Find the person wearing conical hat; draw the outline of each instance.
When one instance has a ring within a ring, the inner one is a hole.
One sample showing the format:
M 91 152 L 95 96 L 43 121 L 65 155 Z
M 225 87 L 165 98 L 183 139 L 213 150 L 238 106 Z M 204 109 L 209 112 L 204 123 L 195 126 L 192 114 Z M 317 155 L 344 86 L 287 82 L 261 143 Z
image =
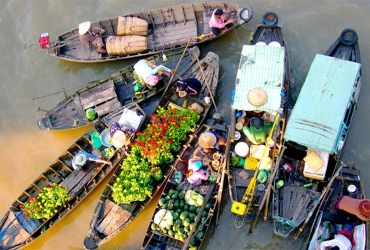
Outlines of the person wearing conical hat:
M 93 44 L 98 46 L 97 51 L 101 53 L 106 53 L 106 51 L 103 47 L 105 46 L 101 37 L 105 30 L 101 28 L 96 27 L 90 28 L 91 26 L 91 22 L 87 21 L 79 24 L 79 38 L 82 44 L 85 48 L 89 50 Z
M 273 123 L 271 123 L 265 124 L 263 120 L 259 117 L 254 117 L 250 119 L 250 126 L 244 126 L 242 130 L 249 140 L 250 141 L 254 144 L 258 144 L 265 143 L 266 140 L 269 132 L 271 130 Z
M 111 165 L 113 164 L 111 162 L 102 160 L 96 156 L 87 152 L 84 150 L 82 150 L 75 155 L 72 160 L 72 166 L 74 170 L 82 170 L 85 174 L 87 171 L 86 165 L 88 161 L 91 161 L 103 163 Z
M 216 149 L 218 151 L 220 150 L 220 146 L 222 146 L 226 144 L 226 143 L 225 139 L 218 135 L 216 131 L 212 130 L 208 130 L 208 131 L 202 133 L 199 138 L 198 140 L 199 148 L 198 146 L 199 151 L 202 155 L 206 155 L 206 153 L 208 153 L 212 151 L 212 149 Z

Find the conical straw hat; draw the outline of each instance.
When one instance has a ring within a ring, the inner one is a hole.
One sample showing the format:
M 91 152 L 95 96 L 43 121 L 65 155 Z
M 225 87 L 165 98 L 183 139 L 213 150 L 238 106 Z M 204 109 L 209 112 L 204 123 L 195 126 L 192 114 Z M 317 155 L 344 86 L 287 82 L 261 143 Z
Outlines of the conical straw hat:
M 265 91 L 261 88 L 257 87 L 259 88 L 255 88 L 249 91 L 247 98 L 250 104 L 254 105 L 255 106 L 259 106 L 263 105 L 266 101 L 267 99 L 267 95 Z
M 82 35 L 83 35 L 90 29 L 91 23 L 90 21 L 85 21 L 87 22 L 80 23 L 79 26 L 79 34 Z

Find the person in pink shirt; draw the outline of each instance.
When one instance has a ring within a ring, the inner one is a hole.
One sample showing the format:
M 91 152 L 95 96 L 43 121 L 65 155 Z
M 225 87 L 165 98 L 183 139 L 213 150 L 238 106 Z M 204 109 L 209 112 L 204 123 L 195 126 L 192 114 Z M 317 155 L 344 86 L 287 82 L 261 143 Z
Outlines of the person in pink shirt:
M 233 26 L 233 19 L 227 19 L 223 14 L 223 10 L 221 9 L 216 9 L 213 13 L 211 18 L 209 22 L 209 25 L 213 34 L 213 35 L 218 36 L 222 31 L 223 30 L 230 28 Z
M 192 159 L 190 160 L 189 161 L 189 165 L 188 170 L 186 173 L 187 181 L 195 186 L 196 186 L 201 184 L 202 180 L 208 180 L 209 174 L 209 169 L 205 170 L 200 167 L 202 167 L 202 163 L 200 160 Z

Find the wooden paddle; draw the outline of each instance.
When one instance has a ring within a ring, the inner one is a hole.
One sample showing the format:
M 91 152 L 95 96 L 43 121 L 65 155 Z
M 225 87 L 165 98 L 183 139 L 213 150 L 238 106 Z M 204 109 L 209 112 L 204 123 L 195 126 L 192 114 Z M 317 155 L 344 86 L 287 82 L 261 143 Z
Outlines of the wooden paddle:
M 318 205 L 320 204 L 322 199 L 326 196 L 326 192 L 331 189 L 330 188 L 336 177 L 337 177 L 344 166 L 344 164 L 341 164 L 341 165 L 337 171 L 335 173 L 330 180 L 328 184 L 324 189 L 321 194 L 318 200 L 314 202 L 314 204 L 311 210 L 306 217 L 305 221 L 302 224 L 299 228 L 299 230 L 294 237 L 294 239 L 297 239 L 302 232 L 305 226 L 308 222 L 313 214 L 313 213 Z
M 222 173 L 219 190 L 218 191 L 216 199 L 217 201 L 217 206 L 216 223 L 216 227 L 218 224 L 219 216 L 221 200 L 222 195 L 226 171 L 226 167 L 229 163 L 229 155 L 231 155 L 227 152 L 230 152 L 230 143 L 231 145 L 230 139 L 229 132 L 228 133 L 227 137 L 228 137 L 225 151 L 226 153 L 223 159 L 222 169 Z M 229 131 L 229 128 L 228 130 Z
M 171 75 L 170 80 L 169 80 L 165 89 L 159 101 L 159 103 L 160 103 L 168 89 L 169 85 L 170 86 L 174 76 L 176 75 L 176 72 L 183 58 L 190 43 L 191 39 L 187 42 L 187 43 L 183 52 L 174 70 Z
M 208 89 L 210 96 L 215 108 L 216 112 L 218 112 L 217 107 L 215 101 L 213 97 L 212 91 L 205 76 L 204 72 L 200 63 L 199 59 L 197 55 L 194 55 L 196 59 L 201 72 L 204 80 Z

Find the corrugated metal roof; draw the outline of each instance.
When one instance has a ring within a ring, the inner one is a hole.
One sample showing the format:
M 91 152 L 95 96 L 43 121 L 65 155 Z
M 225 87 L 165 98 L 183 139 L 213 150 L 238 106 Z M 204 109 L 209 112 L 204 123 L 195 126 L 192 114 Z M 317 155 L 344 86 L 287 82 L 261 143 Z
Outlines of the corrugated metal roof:
M 249 111 L 258 110 L 266 111 L 270 113 L 275 114 L 280 107 L 281 101 L 281 96 L 280 96 L 284 78 L 284 59 L 285 51 L 284 47 L 260 46 L 248 45 L 244 45 L 243 48 L 238 70 L 236 80 L 234 100 L 232 107 L 233 109 Z M 249 103 L 247 99 L 247 96 L 250 90 L 259 87 L 266 91 L 267 95 L 267 101 L 261 106 L 255 106 Z
M 288 122 L 284 137 L 286 140 L 290 140 L 305 146 L 330 153 L 335 152 L 345 114 L 354 89 L 354 84 L 358 75 L 361 65 L 357 63 L 326 56 L 322 55 L 316 55 L 310 69 Z

